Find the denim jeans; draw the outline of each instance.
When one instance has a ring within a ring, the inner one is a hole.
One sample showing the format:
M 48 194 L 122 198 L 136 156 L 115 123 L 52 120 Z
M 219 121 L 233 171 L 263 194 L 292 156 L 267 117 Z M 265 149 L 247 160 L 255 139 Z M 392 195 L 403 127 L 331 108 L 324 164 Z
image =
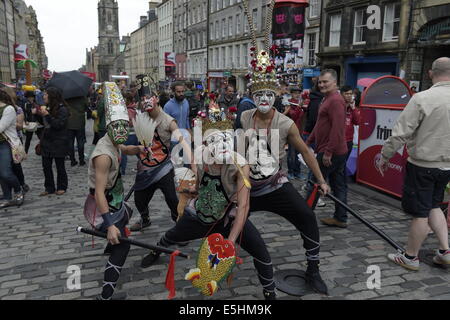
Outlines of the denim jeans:
M 346 162 L 346 154 L 337 156 L 333 156 L 331 160 L 333 164 L 329 167 L 325 167 L 322 160 L 324 155 L 325 154 L 321 153 L 317 155 L 317 160 L 324 179 L 328 181 L 334 196 L 338 199 L 345 204 L 347 204 L 347 186 L 345 174 Z M 348 218 L 346 210 L 340 205 L 336 204 L 335 209 L 334 218 L 342 222 L 346 223 Z M 312 188 L 310 185 L 307 199 L 312 192 Z M 315 176 L 312 181 L 316 182 Z
M 21 187 L 18 179 L 13 170 L 12 152 L 9 144 L 5 141 L 6 142 L 0 142 L 0 182 L 3 193 L 4 200 L 12 200 L 12 194 L 11 190 L 14 189 L 14 192 L 17 193 L 21 192 Z
M 127 140 L 124 144 L 126 146 L 134 146 L 139 145 L 139 142 L 136 135 L 129 135 L 128 139 Z M 124 175 L 126 171 L 128 159 L 128 156 L 124 154 L 122 154 L 122 156 L 120 166 L 121 171 L 122 175 Z
M 289 145 L 288 150 L 287 162 L 288 168 L 288 173 L 292 175 L 299 176 L 301 172 L 301 164 L 298 158 L 299 152 L 291 145 Z

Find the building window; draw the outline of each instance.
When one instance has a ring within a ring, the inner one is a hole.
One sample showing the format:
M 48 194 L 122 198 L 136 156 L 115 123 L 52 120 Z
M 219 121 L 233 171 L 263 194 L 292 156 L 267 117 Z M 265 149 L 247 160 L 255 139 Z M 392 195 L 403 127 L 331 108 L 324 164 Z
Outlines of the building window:
M 226 37 L 227 29 L 226 23 L 226 19 L 222 19 L 222 38 L 225 38 Z
M 247 17 L 246 17 L 244 13 L 244 34 L 248 34 L 249 30 L 249 25 Z
M 237 15 L 236 16 L 236 35 L 240 35 L 241 31 L 241 15 L 239 14 Z
M 401 7 L 400 3 L 392 3 L 385 6 L 384 24 L 383 33 L 383 41 L 393 41 L 398 40 L 400 20 L 400 11 Z
M 308 34 L 308 60 L 307 64 L 311 66 L 317 65 L 315 60 L 317 58 L 315 57 L 317 44 L 316 41 L 316 33 L 311 33 L 313 34 Z
M 212 23 L 210 23 L 210 32 L 209 30 L 210 34 L 210 40 L 214 40 L 214 24 Z
M 336 14 L 334 15 L 330 15 L 330 32 L 329 43 L 329 47 L 336 47 L 340 46 L 340 42 L 341 24 L 341 16 L 340 14 Z
M 320 13 L 320 1 L 318 0 L 310 0 L 309 5 L 309 18 L 315 18 L 319 17 Z
M 258 14 L 258 9 L 256 8 L 254 9 L 253 10 L 252 15 L 254 27 L 257 32 L 258 29 L 258 22 L 257 18 Z
M 220 68 L 223 69 L 225 68 L 226 64 L 226 47 L 222 47 L 221 50 L 221 64 Z
M 366 26 L 367 16 L 366 9 L 355 10 L 354 29 L 353 44 L 365 44 L 366 36 Z
M 233 35 L 233 17 L 229 17 L 228 20 L 229 33 L 229 37 L 232 37 Z
M 235 69 L 239 68 L 241 64 L 240 49 L 240 45 L 236 45 L 238 46 L 235 46 L 235 52 L 234 67 Z
M 219 21 L 216 21 L 215 24 L 215 40 L 218 40 L 219 38 L 220 32 L 219 34 L 220 30 L 219 25 Z

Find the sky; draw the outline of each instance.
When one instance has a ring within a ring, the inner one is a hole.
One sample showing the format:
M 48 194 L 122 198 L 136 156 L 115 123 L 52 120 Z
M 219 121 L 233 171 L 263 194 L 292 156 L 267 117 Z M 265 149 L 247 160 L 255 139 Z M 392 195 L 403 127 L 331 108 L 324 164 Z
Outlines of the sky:
M 98 23 L 97 8 L 98 0 L 25 0 L 25 3 L 32 6 L 36 12 L 40 31 L 44 39 L 46 51 L 49 61 L 49 70 L 61 72 L 66 71 L 77 70 L 85 63 L 86 57 L 86 48 L 92 48 L 98 44 Z M 119 6 L 119 29 L 121 37 L 136 30 L 138 26 L 141 15 L 146 15 L 148 8 L 148 0 L 118 0 Z

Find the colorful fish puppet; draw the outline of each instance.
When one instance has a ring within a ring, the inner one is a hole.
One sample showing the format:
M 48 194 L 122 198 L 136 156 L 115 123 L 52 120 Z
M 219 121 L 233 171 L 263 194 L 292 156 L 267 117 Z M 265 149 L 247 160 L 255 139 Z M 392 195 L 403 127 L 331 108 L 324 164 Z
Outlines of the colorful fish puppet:
M 218 290 L 218 284 L 227 278 L 232 271 L 236 263 L 236 255 L 235 248 L 232 242 L 224 239 L 224 237 L 220 234 L 212 234 L 202 243 L 197 260 L 197 268 L 190 270 L 184 279 L 191 281 L 194 287 L 198 288 L 205 296 L 211 296 Z

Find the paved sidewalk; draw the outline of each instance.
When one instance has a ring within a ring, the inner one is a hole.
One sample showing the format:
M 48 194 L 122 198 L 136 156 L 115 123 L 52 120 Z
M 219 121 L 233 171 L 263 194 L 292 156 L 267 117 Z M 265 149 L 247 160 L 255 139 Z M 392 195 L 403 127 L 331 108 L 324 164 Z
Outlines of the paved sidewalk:
M 87 167 L 70 168 L 70 161 L 66 162 L 69 179 L 69 189 L 66 195 L 41 198 L 39 194 L 43 191 L 43 175 L 40 158 L 32 154 L 24 164 L 26 180 L 31 189 L 22 208 L 11 208 L 0 211 L 0 300 L 40 299 L 93 299 L 100 291 L 106 258 L 102 254 L 106 242 L 96 239 L 92 249 L 92 237 L 75 233 L 77 225 L 88 226 L 83 217 L 82 210 L 87 191 Z M 303 300 L 320 299 L 450 299 L 450 271 L 431 267 L 423 263 L 419 272 L 408 271 L 389 262 L 385 256 L 394 251 L 390 246 L 369 229 L 351 217 L 348 229 L 334 229 L 320 226 L 322 247 L 321 252 L 321 265 L 322 275 L 330 289 L 330 297 L 313 294 L 302 296 Z M 261 232 L 271 254 L 275 270 L 296 269 L 306 269 L 305 253 L 298 233 L 292 225 L 274 214 L 261 212 L 253 214 L 250 219 Z M 164 286 L 169 257 L 163 255 L 158 264 L 146 270 L 140 269 L 140 263 L 147 250 L 132 247 L 117 288 L 117 294 L 128 299 L 146 299 L 159 300 L 166 299 L 168 294 Z M 230 287 L 224 284 L 213 298 L 205 298 L 183 277 L 196 261 L 177 258 L 175 278 L 177 290 L 177 299 L 233 299 L 250 300 L 263 299 L 261 287 L 255 273 L 252 260 L 245 252 L 240 251 L 245 263 L 236 267 L 233 281 Z M 351 190 L 348 197 L 351 207 L 401 244 L 406 244 L 409 219 L 400 209 Z M 143 233 L 134 234 L 133 238 L 153 245 L 172 225 L 170 214 L 161 193 L 157 192 L 150 206 L 152 226 Z M 82 290 L 71 291 L 66 288 L 67 268 L 72 265 L 80 265 Z M 366 272 L 369 265 L 377 265 L 381 270 L 381 289 L 371 290 L 367 288 L 366 282 L 370 275 Z M 134 179 L 133 167 L 136 161 L 130 158 L 125 184 L 127 191 Z M 201 241 L 195 241 L 180 250 L 194 256 Z M 329 216 L 333 206 L 328 202 L 327 207 L 316 210 L 318 219 Z M 437 249 L 437 239 L 431 234 L 425 244 L 425 248 Z M 300 299 L 279 292 L 279 299 Z M 88 153 L 92 150 L 90 133 L 86 147 Z M 299 182 L 295 182 L 296 188 L 301 189 Z M 138 218 L 135 213 L 132 223 Z M 88 122 L 89 129 L 92 123 Z

